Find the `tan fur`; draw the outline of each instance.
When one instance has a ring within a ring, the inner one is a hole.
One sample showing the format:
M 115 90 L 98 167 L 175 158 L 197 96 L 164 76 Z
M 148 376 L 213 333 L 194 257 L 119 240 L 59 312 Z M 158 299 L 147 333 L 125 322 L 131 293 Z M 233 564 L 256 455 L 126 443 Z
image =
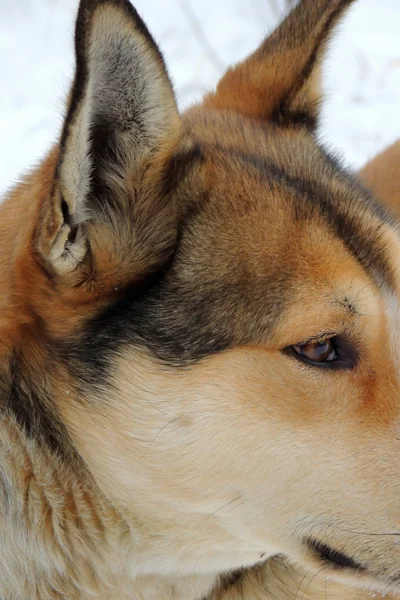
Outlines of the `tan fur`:
M 0 597 L 5 600 L 359 600 L 397 597 L 400 566 L 398 547 L 400 516 L 398 499 L 400 348 L 397 334 L 400 322 L 400 242 L 396 226 L 372 205 L 357 182 L 346 176 L 315 142 L 314 127 L 318 113 L 320 64 L 333 27 L 351 0 L 303 0 L 283 24 L 249 59 L 230 71 L 204 103 L 179 116 L 163 59 L 128 0 L 82 0 L 77 21 L 77 69 L 61 139 L 34 173 L 28 176 L 0 208 Z M 301 343 L 330 336 L 347 338 L 358 353 L 351 367 L 329 370 L 299 362 L 290 352 Z M 372 162 L 360 175 L 378 197 L 396 213 L 399 147 L 395 146 Z M 342 567 L 313 551 L 311 541 L 328 546 L 360 566 Z
M 396 218 L 400 218 L 400 142 L 398 141 L 391 146 L 383 151 L 366 165 L 360 172 L 360 177 L 368 187 L 390 211 Z

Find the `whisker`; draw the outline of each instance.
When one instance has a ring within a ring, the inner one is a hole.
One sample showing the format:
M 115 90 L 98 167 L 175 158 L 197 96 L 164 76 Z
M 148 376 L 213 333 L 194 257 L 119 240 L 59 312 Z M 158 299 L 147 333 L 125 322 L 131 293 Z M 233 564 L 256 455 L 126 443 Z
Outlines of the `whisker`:
M 371 318 L 379 318 L 379 316 L 377 315 L 373 315 L 366 313 L 357 311 L 359 312 L 357 313 L 361 316 L 363 316 Z
M 348 289 L 352 290 L 354 281 L 356 279 L 357 275 L 358 274 L 355 274 L 352 279 L 350 283 L 350 288 Z
M 373 298 L 374 296 L 374 294 L 370 294 L 369 296 L 366 296 L 360 299 L 359 298 L 359 302 L 363 302 L 369 299 L 369 298 Z
M 376 284 L 372 282 L 361 289 L 358 293 L 356 297 L 356 301 L 359 300 L 359 297 L 362 292 L 370 287 L 374 286 Z M 361 301 L 363 300 L 365 299 L 361 299 Z
M 245 502 L 248 500 L 246 498 L 242 498 L 244 499 L 234 507 L 233 508 L 233 510 L 235 510 Z M 230 509 L 231 511 L 232 509 L 232 508 Z M 228 510 L 227 512 L 229 512 Z
M 150 443 L 143 456 L 143 457 L 147 455 L 151 448 L 152 447 L 159 436 L 167 427 L 181 418 L 181 416 L 178 416 L 171 420 L 167 423 L 161 428 L 153 439 Z
M 294 600 L 297 600 L 298 596 L 298 594 L 304 581 L 309 574 L 311 572 L 308 570 L 304 575 L 300 582 L 295 595 Z
M 371 532 L 361 532 L 359 531 L 346 529 L 332 524 L 330 524 L 330 526 L 336 529 L 349 533 L 359 535 L 370 536 L 374 536 L 378 537 L 387 536 L 395 537 L 400 536 L 400 532 L 385 532 L 381 533 Z
M 302 599 L 303 600 L 305 599 L 305 595 L 308 590 L 313 582 L 316 578 L 326 567 L 324 566 L 319 570 L 318 570 L 308 583 L 305 589 L 303 594 Z
M 209 514 L 199 523 L 197 527 L 201 525 L 207 520 L 222 510 L 226 507 L 236 502 L 243 497 L 240 495 L 233 500 L 228 502 L 213 512 Z
M 146 398 L 146 402 L 154 409 L 165 416 L 170 416 L 165 412 L 160 409 L 160 408 L 155 405 L 150 401 L 147 399 Z

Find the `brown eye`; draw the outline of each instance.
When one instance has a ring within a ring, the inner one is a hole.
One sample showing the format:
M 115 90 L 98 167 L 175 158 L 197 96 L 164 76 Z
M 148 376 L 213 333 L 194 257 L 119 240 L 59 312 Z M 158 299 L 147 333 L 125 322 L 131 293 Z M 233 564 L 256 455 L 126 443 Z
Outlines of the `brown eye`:
M 345 337 L 339 336 L 332 336 L 318 339 L 314 339 L 298 344 L 284 348 L 282 352 L 287 355 L 295 358 L 313 367 L 335 370 L 351 369 L 355 367 L 359 358 L 359 353 L 357 348 L 350 340 Z
M 295 353 L 313 363 L 325 363 L 337 360 L 338 356 L 334 341 L 334 337 L 326 340 L 312 341 L 299 345 L 297 345 L 292 347 Z

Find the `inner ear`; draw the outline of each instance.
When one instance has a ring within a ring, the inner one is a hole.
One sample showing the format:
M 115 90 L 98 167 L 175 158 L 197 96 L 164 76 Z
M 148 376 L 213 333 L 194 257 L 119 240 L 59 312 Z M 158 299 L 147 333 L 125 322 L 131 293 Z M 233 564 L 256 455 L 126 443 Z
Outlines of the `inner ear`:
M 153 262 L 160 260 L 163 244 L 170 247 L 175 233 L 174 210 L 169 198 L 155 190 L 156 185 L 144 187 L 145 176 L 152 164 L 161 164 L 180 137 L 180 120 L 173 91 L 161 53 L 146 27 L 128 0 L 82 0 L 78 12 L 75 41 L 76 69 L 59 148 L 59 157 L 51 201 L 44 207 L 39 250 L 52 272 L 61 275 L 75 271 L 83 265 L 88 268 L 87 254 L 90 248 L 90 273 L 85 273 L 91 281 L 108 278 L 113 286 L 112 272 L 124 280 L 135 276 L 135 268 L 154 268 Z M 161 231 L 163 224 L 169 231 Z
M 142 159 L 144 155 L 157 148 L 162 140 L 170 135 L 178 121 L 177 108 L 171 84 L 159 49 L 142 21 L 128 0 L 81 0 L 77 21 L 75 42 L 76 52 L 76 73 L 68 112 L 61 141 L 60 181 L 62 193 L 72 213 L 85 209 L 85 201 L 91 190 L 98 183 L 114 176 L 124 174 Z

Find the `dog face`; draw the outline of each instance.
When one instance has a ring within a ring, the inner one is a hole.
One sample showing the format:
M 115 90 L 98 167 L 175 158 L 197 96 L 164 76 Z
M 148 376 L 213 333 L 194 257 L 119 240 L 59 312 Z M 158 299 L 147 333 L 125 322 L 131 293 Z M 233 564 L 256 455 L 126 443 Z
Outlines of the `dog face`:
M 253 55 L 225 75 L 215 93 L 180 117 L 160 52 L 136 12 L 126 0 L 82 0 L 76 31 L 77 68 L 61 140 L 40 168 L 14 192 L 1 210 L 7 229 L 0 271 L 4 291 L 1 344 L 4 386 L 14 386 L 7 409 L 30 434 L 60 456 L 76 454 L 107 498 L 124 514 L 134 518 L 145 556 L 144 571 L 217 572 L 255 563 L 276 553 L 349 582 L 381 588 L 400 582 L 400 558 L 396 544 L 400 523 L 398 460 L 400 449 L 398 313 L 400 275 L 396 261 L 400 243 L 388 218 L 363 189 L 316 143 L 315 128 L 319 110 L 319 68 L 331 30 L 351 1 L 304 0 Z

